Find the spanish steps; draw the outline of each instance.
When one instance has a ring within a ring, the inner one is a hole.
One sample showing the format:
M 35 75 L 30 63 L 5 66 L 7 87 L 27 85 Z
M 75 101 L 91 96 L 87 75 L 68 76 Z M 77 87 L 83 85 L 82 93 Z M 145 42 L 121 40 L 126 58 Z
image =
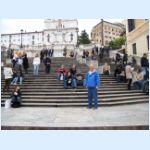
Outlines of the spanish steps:
M 29 59 L 30 64 L 29 73 L 25 75 L 25 79 L 22 85 L 20 85 L 22 93 L 22 107 L 86 107 L 87 105 L 87 89 L 83 87 L 77 87 L 77 89 L 64 89 L 63 82 L 64 81 L 57 81 L 56 76 L 56 69 L 62 64 L 63 64 L 68 68 L 73 64 L 77 64 L 77 69 L 81 70 L 84 74 L 88 71 L 88 66 L 84 64 L 80 64 L 74 59 L 76 58 L 66 58 L 61 57 L 57 58 L 52 58 L 51 73 L 48 75 L 45 74 L 44 64 L 40 63 L 39 76 L 33 76 L 33 74 L 32 59 Z M 112 71 L 110 76 L 105 76 L 101 75 L 101 85 L 98 91 L 99 105 L 100 106 L 108 106 L 127 105 L 141 103 L 148 103 L 148 96 L 138 90 L 130 90 L 132 91 L 127 90 L 127 86 L 126 83 L 117 83 L 113 75 L 113 71 L 114 67 L 115 66 L 111 65 Z M 10 93 L 4 92 L 6 93 L 2 93 L 1 98 L 1 106 L 4 106 L 4 103 L 6 99 L 10 99 Z M 3 87 L 4 83 L 4 79 L 2 74 L 2 81 L 1 86 Z M 110 63 L 109 58 L 106 58 L 106 61 Z M 14 87 L 13 84 L 12 86 L 11 84 L 11 91 Z

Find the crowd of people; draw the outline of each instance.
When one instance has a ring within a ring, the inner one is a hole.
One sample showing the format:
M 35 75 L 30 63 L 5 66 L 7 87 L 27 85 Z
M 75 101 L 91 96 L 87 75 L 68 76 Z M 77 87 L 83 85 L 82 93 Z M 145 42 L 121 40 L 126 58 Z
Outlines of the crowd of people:
M 5 83 L 4 82 L 3 92 L 7 91 L 8 92 L 10 93 L 10 89 L 10 85 L 14 85 L 15 87 L 11 94 L 10 94 L 12 99 L 12 107 L 19 107 L 21 103 L 21 93 L 20 89 L 19 84 L 22 85 L 25 78 L 24 77 L 24 73 L 27 74 L 28 74 L 29 63 L 28 61 L 27 54 L 21 51 L 15 51 L 12 49 L 11 49 L 8 54 L 8 58 L 10 58 L 12 64 L 9 64 L 5 62 L 4 68 L 3 68 Z
M 100 75 L 94 68 L 93 64 L 90 64 L 88 73 L 84 76 L 84 74 L 77 68 L 76 64 L 74 64 L 69 68 L 65 67 L 62 63 L 61 67 L 56 70 L 57 76 L 57 80 L 61 81 L 62 79 L 64 86 L 65 89 L 71 88 L 75 89 L 80 86 L 89 88 L 88 89 L 88 96 L 89 108 L 93 107 L 97 108 L 98 104 L 97 99 L 97 90 L 100 85 Z M 122 58 L 119 54 L 116 54 L 116 68 L 114 71 L 114 75 L 118 83 L 128 83 L 127 85 L 127 89 L 131 91 L 132 83 L 134 89 L 144 90 L 145 84 L 146 86 L 149 78 L 149 64 L 146 53 L 142 55 L 144 56 L 141 59 L 141 66 L 135 67 L 134 67 L 136 62 L 134 58 L 132 62 L 131 63 L 128 59 L 128 55 L 124 52 L 124 54 Z M 11 59 L 12 65 L 5 64 L 4 69 L 4 77 L 5 81 L 3 89 L 3 93 L 6 89 L 8 93 L 9 91 L 10 85 L 15 85 L 15 87 L 12 93 L 11 94 L 12 102 L 12 106 L 15 107 L 19 107 L 21 104 L 21 91 L 19 85 L 23 84 L 23 82 L 25 79 L 25 75 L 28 74 L 29 63 L 28 61 L 27 54 L 23 52 L 19 51 L 14 51 L 12 50 L 9 54 L 9 58 Z M 49 51 L 48 49 L 44 49 L 40 52 L 40 56 L 39 54 L 35 54 L 35 56 L 33 59 L 33 75 L 38 77 L 39 73 L 39 67 L 42 62 L 45 66 L 45 72 L 46 74 L 50 74 L 51 66 L 52 60 L 51 62 L 51 57 L 53 57 L 53 50 Z M 103 66 L 103 75 L 109 76 L 111 73 L 111 66 L 107 63 L 106 62 Z M 90 56 L 94 56 L 99 54 L 98 49 L 97 50 L 96 48 L 92 50 L 92 54 L 94 54 Z M 84 58 L 90 57 L 89 56 L 89 52 L 87 51 L 83 51 L 83 54 Z M 71 56 L 69 57 L 73 57 L 75 56 Z
M 109 57 L 110 48 L 108 47 L 100 47 L 97 46 L 93 47 L 90 51 L 88 50 L 83 50 L 82 58 L 89 58 L 89 57 L 93 60 L 97 60 L 97 59 L 101 61 L 103 60 L 104 54 L 108 55 Z
M 122 59 L 119 55 L 118 53 L 116 56 L 116 68 L 114 72 L 114 76 L 115 76 L 117 81 L 121 83 L 122 82 L 127 82 L 128 87 L 126 88 L 129 90 L 131 90 L 133 86 L 133 89 L 143 90 L 144 92 L 145 88 L 145 84 L 146 86 L 148 82 L 149 84 L 149 63 L 147 58 L 147 54 L 143 54 L 143 58 L 142 56 L 140 63 L 140 66 L 134 64 L 136 64 L 137 63 L 134 57 L 132 57 L 132 61 L 128 61 L 128 57 L 126 53 L 125 52 Z

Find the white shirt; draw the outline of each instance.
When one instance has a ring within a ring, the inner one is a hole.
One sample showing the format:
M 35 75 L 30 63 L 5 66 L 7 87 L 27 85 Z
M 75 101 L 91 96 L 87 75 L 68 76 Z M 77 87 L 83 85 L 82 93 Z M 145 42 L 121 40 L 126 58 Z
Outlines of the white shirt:
M 13 74 L 12 69 L 13 68 L 8 67 L 4 67 L 4 78 L 7 79 L 11 79 Z
M 133 69 L 135 68 L 133 68 L 129 65 L 127 65 L 125 69 L 126 77 L 128 79 L 132 79 L 133 75 L 132 72 L 133 74 Z
M 35 57 L 33 60 L 33 65 L 39 65 L 40 63 L 40 58 L 39 57 Z

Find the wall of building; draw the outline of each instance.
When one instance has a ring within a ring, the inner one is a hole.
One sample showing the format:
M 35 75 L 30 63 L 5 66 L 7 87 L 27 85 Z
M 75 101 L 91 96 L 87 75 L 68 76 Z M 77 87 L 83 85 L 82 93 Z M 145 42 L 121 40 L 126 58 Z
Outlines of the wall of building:
M 102 40 L 103 42 L 103 46 L 107 46 L 109 43 L 111 41 L 119 37 L 122 32 L 124 29 L 124 28 L 119 26 L 115 24 L 104 21 L 103 24 L 103 29 L 102 27 L 102 23 L 100 23 L 94 27 L 93 28 L 91 34 L 92 41 L 95 41 L 93 42 L 98 43 L 102 45 Z
M 23 49 L 26 50 L 40 50 L 44 47 L 51 48 L 49 47 L 53 47 L 56 50 L 61 50 L 61 52 L 64 48 L 66 46 L 72 50 L 76 46 L 77 42 L 78 30 L 78 24 L 77 20 L 60 20 L 62 19 L 56 20 L 52 20 L 48 19 L 46 20 L 45 21 L 45 29 L 42 30 L 44 31 L 36 32 L 24 32 L 21 34 L 22 33 L 6 34 L 2 34 L 1 37 L 1 43 L 3 47 L 9 48 L 10 45 L 12 49 L 13 48 L 19 48 L 20 45 L 21 47 L 21 41 L 22 41 Z M 48 37 L 49 35 L 49 39 Z
M 148 48 L 147 37 L 149 34 L 149 21 L 144 19 L 134 19 L 135 21 L 135 29 L 130 32 L 128 30 L 128 20 L 126 20 L 126 24 L 127 44 L 127 51 L 129 55 L 136 55 L 140 57 L 144 54 L 142 53 L 148 53 Z M 136 44 L 136 48 L 137 54 L 133 54 L 133 48 L 132 46 L 135 42 Z

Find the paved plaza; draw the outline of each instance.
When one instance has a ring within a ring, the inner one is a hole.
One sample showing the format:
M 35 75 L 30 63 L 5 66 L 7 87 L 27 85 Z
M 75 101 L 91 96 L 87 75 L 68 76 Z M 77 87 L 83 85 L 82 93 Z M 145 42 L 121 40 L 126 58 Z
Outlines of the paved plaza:
M 2 126 L 14 126 L 18 127 L 25 126 L 26 128 L 31 127 L 49 127 L 49 129 L 53 128 L 54 127 L 85 127 L 105 127 L 107 130 L 107 127 L 120 126 L 126 127 L 131 126 L 144 126 L 149 124 L 149 105 L 147 104 L 135 104 L 137 105 L 133 105 L 110 107 L 99 107 L 96 111 L 95 109 L 79 108 L 21 108 L 15 109 L 9 108 L 11 109 L 2 108 L 2 116 L 1 120 Z

